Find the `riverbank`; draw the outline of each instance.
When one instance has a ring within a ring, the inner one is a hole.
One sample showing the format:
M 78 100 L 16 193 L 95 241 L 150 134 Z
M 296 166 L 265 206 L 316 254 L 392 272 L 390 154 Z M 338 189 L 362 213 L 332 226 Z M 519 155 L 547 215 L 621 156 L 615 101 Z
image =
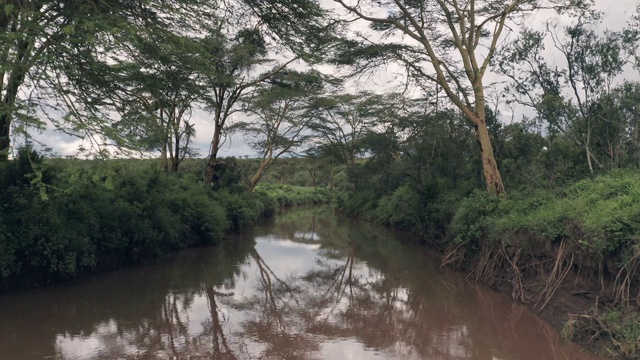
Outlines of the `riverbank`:
M 332 207 L 300 207 L 279 213 L 274 218 L 233 236 L 219 245 L 185 250 L 157 264 L 127 268 L 39 289 L 0 296 L 0 354 L 7 358 L 122 359 L 225 359 L 294 358 L 391 360 L 408 359 L 474 359 L 533 360 L 548 359 L 603 360 L 574 345 L 562 342 L 558 332 L 506 296 L 470 281 L 458 271 L 441 271 L 432 251 L 412 241 L 412 235 L 370 223 L 336 216 Z
M 133 265 L 151 263 L 181 249 L 197 246 L 217 244 L 228 234 L 249 228 L 263 219 L 271 217 L 280 207 L 329 201 L 328 192 L 316 191 L 297 187 L 273 185 L 248 192 L 238 183 L 237 175 L 226 173 L 221 186 L 208 187 L 199 181 L 198 174 L 188 172 L 170 175 L 162 173 L 153 161 L 129 160 L 92 161 L 52 159 L 46 160 L 31 152 L 15 161 L 1 164 L 0 180 L 3 191 L 0 195 L 0 249 L 0 293 L 21 288 L 31 288 Z
M 559 189 L 514 191 L 503 197 L 492 196 L 478 190 L 463 198 L 442 194 L 425 199 L 425 194 L 408 187 L 401 187 L 391 195 L 378 201 L 363 201 L 364 197 L 351 194 L 338 202 L 346 212 L 397 227 L 414 230 L 423 234 L 424 242 L 443 252 L 443 265 L 465 271 L 471 279 L 489 285 L 511 295 L 513 299 L 527 304 L 535 312 L 561 330 L 566 339 L 596 347 L 604 354 L 632 359 L 640 357 L 640 221 L 640 171 L 627 170 L 587 179 Z
M 639 357 L 640 331 L 639 304 L 640 210 L 640 171 L 619 171 L 554 190 L 527 190 L 510 192 L 508 197 L 493 197 L 480 190 L 465 196 L 432 189 L 416 189 L 403 185 L 389 195 L 381 198 L 357 191 L 339 192 L 333 201 L 347 214 L 423 234 L 423 242 L 443 252 L 443 265 L 464 271 L 474 280 L 491 286 L 511 295 L 513 299 L 524 303 L 563 332 L 566 339 L 597 347 L 606 354 L 634 358 Z M 249 194 L 241 184 L 241 176 L 232 169 L 223 173 L 213 188 L 200 183 L 197 170 L 170 175 L 164 174 L 150 161 L 134 160 L 93 161 L 67 160 L 43 160 L 32 154 L 30 158 L 2 164 L 0 180 L 5 191 L 0 196 L 0 292 L 21 288 L 29 288 L 133 265 L 154 262 L 177 250 L 200 245 L 217 244 L 228 234 L 252 227 L 260 220 L 271 217 L 278 208 L 302 204 L 316 204 L 329 201 L 330 192 L 323 188 L 270 184 L 262 184 Z

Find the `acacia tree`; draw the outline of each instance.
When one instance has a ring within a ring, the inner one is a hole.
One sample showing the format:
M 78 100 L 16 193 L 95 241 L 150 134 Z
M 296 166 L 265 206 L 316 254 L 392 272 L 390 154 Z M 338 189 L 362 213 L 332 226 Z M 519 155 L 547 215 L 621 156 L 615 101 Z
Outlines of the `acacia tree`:
M 377 102 L 377 96 L 367 92 L 356 94 L 341 94 L 326 96 L 317 96 L 312 105 L 316 113 L 311 128 L 316 135 L 319 150 L 325 155 L 336 159 L 349 168 L 354 166 L 357 155 L 362 152 L 361 140 L 368 130 L 372 128 L 376 123 L 372 104 Z
M 204 64 L 200 39 L 181 35 L 160 28 L 153 31 L 140 36 L 136 36 L 131 45 L 126 47 L 126 57 L 116 65 L 106 65 L 114 73 L 111 79 L 113 84 L 107 87 L 103 97 L 112 98 L 112 107 L 120 114 L 120 118 L 113 126 L 115 130 L 111 135 L 118 145 L 145 151 L 160 150 L 163 171 L 177 172 L 179 165 L 185 157 L 192 155 L 195 151 L 188 146 L 195 135 L 195 130 L 189 119 L 196 102 L 203 99 L 203 92 L 201 81 Z
M 28 105 L 28 100 L 19 97 L 28 81 L 38 82 L 39 76 L 44 74 L 35 70 L 52 64 L 57 60 L 52 54 L 63 51 L 62 47 L 69 47 L 72 33 L 83 30 L 82 19 L 98 17 L 105 8 L 96 5 L 95 10 L 80 3 L 75 5 L 70 1 L 66 2 L 34 0 L 29 1 L 1 0 L 0 6 L 0 161 L 7 160 L 11 144 L 10 135 L 16 117 L 24 119 Z M 115 7 L 120 4 L 115 1 L 108 4 Z M 77 19 L 80 14 L 86 15 L 81 19 Z
M 122 49 L 135 35 L 166 28 L 176 28 L 177 24 L 205 4 L 205 0 L 134 1 L 122 0 L 89 1 L 67 0 L 61 1 L 43 0 L 0 0 L 0 161 L 7 159 L 11 143 L 12 132 L 28 135 L 25 126 L 46 127 L 44 119 L 48 120 L 60 130 L 74 135 L 98 133 L 107 137 L 112 130 L 108 112 L 112 110 L 105 89 L 112 89 L 112 74 L 104 64 L 114 62 Z
M 495 159 L 486 121 L 485 76 L 505 30 L 511 22 L 517 21 L 543 7 L 554 6 L 561 9 L 563 3 L 571 4 L 576 2 L 555 0 L 439 0 L 428 1 L 398 0 L 377 0 L 361 1 L 333 0 L 347 11 L 350 17 L 368 22 L 371 29 L 379 33 L 379 40 L 349 40 L 343 43 L 335 60 L 337 64 L 355 64 L 364 70 L 386 64 L 391 61 L 398 63 L 407 69 L 411 79 L 420 87 L 430 84 L 442 89 L 447 96 L 465 115 L 474 128 L 481 153 L 482 166 L 487 189 L 490 193 L 497 194 L 506 191 Z M 387 13 L 386 17 L 376 14 Z
M 295 61 L 300 60 L 310 63 L 319 60 L 320 49 L 330 44 L 332 25 L 327 23 L 326 12 L 313 0 L 284 0 L 280 1 L 260 0 L 244 0 L 237 2 L 225 2 L 222 8 L 221 21 L 216 21 L 210 29 L 206 38 L 210 61 L 212 65 L 205 84 L 210 93 L 206 106 L 212 114 L 214 126 L 205 172 L 204 181 L 209 184 L 213 181 L 219 150 L 222 145 L 227 121 L 232 114 L 240 110 L 237 106 L 239 100 L 244 94 L 281 71 Z M 275 61 L 267 55 L 275 55 L 286 60 Z
M 606 116 L 602 116 L 602 104 L 597 105 L 610 91 L 613 82 L 625 63 L 619 33 L 607 32 L 599 36 L 593 28 L 593 21 L 598 21 L 598 14 L 589 14 L 588 18 L 580 17 L 574 25 L 563 27 L 560 32 L 556 26 L 550 25 L 546 34 L 538 31 L 524 31 L 521 37 L 506 47 L 504 55 L 498 63 L 499 70 L 511 79 L 512 85 L 510 89 L 519 103 L 535 108 L 542 120 L 546 121 L 552 132 L 560 132 L 571 139 L 584 150 L 585 158 L 589 171 L 593 173 L 595 166 L 601 169 L 605 169 L 604 163 L 594 151 L 594 143 L 603 143 L 605 139 L 598 139 L 598 131 L 607 131 L 612 129 Z M 550 36 L 555 49 L 565 63 L 564 67 L 552 66 L 541 54 L 545 48 L 544 42 L 546 35 Z M 607 156 L 614 157 L 613 152 L 609 152 Z
M 236 105 L 245 92 L 261 83 L 282 70 L 296 59 L 295 57 L 257 76 L 251 76 L 252 72 L 256 70 L 256 66 L 271 62 L 267 57 L 267 44 L 260 30 L 254 29 L 243 29 L 231 39 L 227 38 L 225 34 L 218 32 L 211 35 L 206 39 L 209 43 L 207 47 L 213 68 L 206 78 L 205 83 L 211 94 L 207 101 L 207 105 L 213 116 L 213 135 L 208 155 L 204 180 L 208 185 L 213 182 L 218 156 L 218 152 L 222 145 L 225 128 L 227 121 L 232 114 L 240 110 Z
M 279 157 L 294 150 L 305 143 L 310 136 L 304 133 L 312 119 L 312 113 L 309 106 L 310 98 L 316 93 L 322 89 L 322 80 L 320 74 L 314 71 L 303 73 L 292 71 L 286 71 L 273 76 L 270 81 L 259 86 L 248 96 L 243 99 L 244 105 L 244 111 L 253 116 L 255 120 L 244 121 L 233 124 L 233 130 L 242 132 L 249 141 L 249 143 L 261 156 L 260 165 L 248 183 L 249 191 L 252 191 L 264 175 Z

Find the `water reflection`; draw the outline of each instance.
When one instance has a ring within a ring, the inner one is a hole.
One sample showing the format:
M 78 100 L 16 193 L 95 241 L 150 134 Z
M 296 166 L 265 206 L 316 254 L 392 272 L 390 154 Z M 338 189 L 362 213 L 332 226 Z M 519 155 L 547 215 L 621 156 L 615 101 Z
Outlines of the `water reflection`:
M 369 224 L 350 221 L 336 217 L 327 209 L 307 209 L 284 214 L 269 224 L 222 247 L 196 249 L 182 253 L 165 263 L 150 267 L 127 269 L 80 282 L 0 298 L 0 354 L 11 359 L 59 358 L 70 359 L 422 359 L 596 359 L 574 346 L 561 343 L 556 331 L 507 298 L 471 283 L 458 274 L 440 274 L 433 259 L 418 247 L 400 243 L 397 238 L 402 236 Z

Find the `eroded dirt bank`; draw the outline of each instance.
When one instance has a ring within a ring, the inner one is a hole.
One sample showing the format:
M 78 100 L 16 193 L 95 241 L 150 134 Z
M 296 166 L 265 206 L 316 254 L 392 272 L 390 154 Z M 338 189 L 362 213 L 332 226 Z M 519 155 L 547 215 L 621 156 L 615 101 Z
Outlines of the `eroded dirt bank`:
M 561 331 L 565 340 L 577 342 L 603 355 L 617 358 L 640 359 L 640 281 L 639 262 L 637 257 L 626 258 L 621 256 L 604 261 L 591 256 L 574 239 L 555 242 L 526 240 L 520 243 L 502 244 L 485 243 L 472 253 L 467 247 L 449 245 L 443 250 L 442 266 L 458 269 L 467 273 L 470 279 L 486 284 L 502 292 L 510 294 L 514 300 L 524 303 L 535 313 Z

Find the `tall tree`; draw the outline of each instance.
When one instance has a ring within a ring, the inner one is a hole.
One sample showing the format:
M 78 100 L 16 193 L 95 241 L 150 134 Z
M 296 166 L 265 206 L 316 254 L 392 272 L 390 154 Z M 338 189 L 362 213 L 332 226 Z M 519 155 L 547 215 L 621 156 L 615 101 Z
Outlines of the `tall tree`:
M 335 62 L 339 64 L 356 64 L 363 70 L 385 64 L 391 61 L 401 64 L 418 86 L 424 87 L 428 83 L 441 88 L 450 100 L 463 112 L 474 128 L 481 153 L 482 166 L 487 189 L 491 193 L 498 194 L 506 191 L 494 155 L 486 122 L 485 75 L 509 23 L 529 16 L 538 9 L 553 6 L 561 10 L 563 3 L 571 4 L 576 2 L 549 0 L 444 0 L 424 1 L 402 0 L 380 0 L 359 1 L 333 0 L 347 11 L 352 18 L 363 20 L 369 23 L 371 29 L 380 34 L 376 40 L 347 40 L 339 50 Z M 376 14 L 387 13 L 387 17 Z
M 535 31 L 525 31 L 520 38 L 508 46 L 498 65 L 502 72 L 512 80 L 511 89 L 518 102 L 535 108 L 542 119 L 546 121 L 552 131 L 560 132 L 573 139 L 575 143 L 583 149 L 586 163 L 590 172 L 594 172 L 595 165 L 601 169 L 605 168 L 599 154 L 594 153 L 594 141 L 598 127 L 603 128 L 599 123 L 608 119 L 596 116 L 598 100 L 610 91 L 616 76 L 620 74 L 626 61 L 622 53 L 620 34 L 613 32 L 606 32 L 601 35 L 597 34 L 592 24 L 599 19 L 598 14 L 589 14 L 585 17 L 580 17 L 575 24 L 558 29 L 556 25 L 549 25 L 547 33 Z M 545 48 L 544 41 L 548 33 L 557 52 L 566 63 L 565 68 L 550 65 L 549 60 L 540 55 Z
M 296 57 L 276 65 L 271 69 L 256 75 L 255 73 L 259 67 L 272 62 L 267 56 L 268 52 L 267 42 L 259 28 L 243 28 L 234 36 L 230 38 L 220 29 L 214 29 L 205 40 L 206 47 L 212 68 L 205 81 L 205 85 L 211 93 L 207 101 L 207 108 L 211 111 L 213 118 L 213 135 L 208 155 L 204 179 L 206 183 L 211 184 L 213 180 L 218 157 L 218 152 L 222 145 L 225 128 L 227 121 L 232 114 L 240 110 L 236 105 L 246 91 L 253 88 L 284 69 L 288 65 L 297 59 Z
M 329 45 L 333 39 L 331 35 L 332 23 L 328 21 L 327 12 L 314 0 L 285 0 L 281 1 L 259 0 L 245 0 L 235 3 L 223 3 L 221 21 L 215 22 L 209 31 L 208 42 L 209 54 L 214 65 L 206 83 L 211 92 L 207 104 L 212 114 L 214 126 L 205 173 L 205 182 L 211 183 L 213 179 L 219 150 L 222 145 L 225 127 L 230 116 L 239 109 L 236 105 L 244 93 L 278 73 L 298 59 L 308 63 L 317 62 L 321 57 L 321 49 Z M 282 60 L 275 61 L 268 56 L 275 55 Z
M 104 89 L 103 97 L 111 99 L 113 109 L 121 116 L 113 125 L 114 131 L 110 134 L 119 146 L 146 151 L 160 150 L 163 170 L 176 172 L 183 159 L 195 152 L 189 145 L 195 134 L 194 125 L 188 120 L 196 103 L 204 98 L 204 90 L 202 86 L 202 75 L 207 65 L 203 56 L 201 40 L 188 35 L 180 35 L 165 29 L 156 29 L 151 32 L 135 36 L 124 50 L 126 56 L 114 65 L 105 64 L 113 74 L 110 78 L 112 83 Z
M 323 88 L 323 80 L 319 73 L 315 71 L 304 73 L 293 71 L 286 71 L 272 77 L 269 82 L 261 85 L 251 94 L 243 99 L 245 105 L 244 110 L 254 119 L 239 122 L 233 125 L 233 129 L 242 132 L 248 140 L 249 144 L 260 154 L 261 161 L 259 167 L 249 181 L 249 191 L 253 190 L 263 176 L 276 161 L 281 156 L 295 150 L 306 142 L 311 134 L 305 133 L 312 118 L 312 113 L 310 109 L 310 99 Z
M 356 94 L 340 94 L 316 97 L 312 105 L 316 114 L 311 129 L 316 133 L 319 149 L 324 155 L 332 157 L 348 167 L 353 167 L 357 156 L 363 152 L 361 141 L 366 133 L 376 124 L 376 119 L 372 104 L 378 104 L 378 96 L 367 92 Z
M 81 14 L 95 15 L 106 9 L 97 6 L 94 10 L 79 3 L 77 8 L 72 2 L 42 1 L 19 1 L 1 0 L 0 5 L 0 155 L 0 160 L 6 160 L 9 154 L 11 141 L 10 137 L 14 119 L 20 115 L 19 111 L 27 105 L 25 99 L 20 99 L 20 93 L 24 90 L 26 82 L 32 78 L 36 81 L 38 76 L 34 70 L 36 66 L 40 68 L 56 59 L 50 56 L 54 51 L 55 47 L 67 46 L 71 36 L 79 22 L 76 18 Z
M 594 119 L 594 133 L 596 152 L 602 154 L 602 162 L 608 164 L 609 168 L 628 167 L 637 167 L 640 163 L 640 82 L 625 82 L 612 89 L 594 103 L 592 112 Z
M 66 0 L 62 1 L 40 0 L 0 0 L 0 160 L 6 160 L 10 151 L 12 131 L 23 129 L 25 125 L 45 126 L 44 118 L 51 121 L 59 129 L 73 134 L 108 131 L 107 116 L 99 111 L 103 103 L 93 90 L 99 83 L 100 87 L 107 87 L 109 79 L 104 72 L 106 68 L 100 65 L 100 60 L 109 61 L 118 54 L 118 44 L 127 43 L 133 35 L 155 28 L 175 27 L 176 22 L 202 4 L 205 0 L 135 1 L 115 0 L 91 1 Z

